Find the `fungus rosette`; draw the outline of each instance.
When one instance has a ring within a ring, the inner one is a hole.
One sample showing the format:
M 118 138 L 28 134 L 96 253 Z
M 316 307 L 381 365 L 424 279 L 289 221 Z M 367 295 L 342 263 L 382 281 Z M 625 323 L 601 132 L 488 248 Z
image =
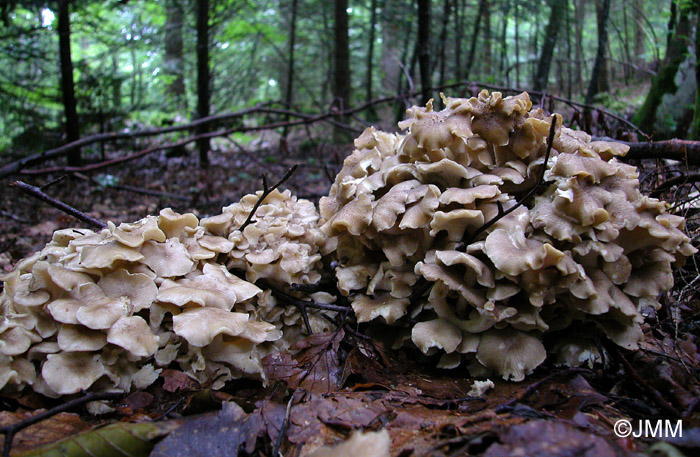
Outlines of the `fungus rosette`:
M 167 209 L 132 224 L 111 225 L 99 232 L 71 229 L 57 231 L 44 249 L 19 262 L 13 271 L 1 278 L 5 283 L 0 299 L 0 388 L 4 392 L 16 391 L 29 384 L 36 391 L 52 397 L 88 390 L 128 390 L 152 385 L 162 368 L 175 364 L 192 377 L 217 389 L 230 379 L 243 376 L 262 378 L 261 358 L 269 352 L 288 347 L 301 325 L 296 311 L 278 305 L 268 292 L 228 271 L 226 261 L 251 281 L 274 275 L 278 283 L 315 281 L 321 236 L 317 227 L 318 214 L 312 204 L 275 191 L 256 212 L 256 220 L 241 233 L 233 229 L 243 224 L 239 220 L 260 196 L 251 195 L 225 209 L 221 215 L 199 221 L 194 214 L 179 214 Z M 245 253 L 259 254 L 267 248 L 275 251 L 274 259 L 263 263 L 258 256 L 246 262 Z M 284 329 L 292 336 L 282 338 Z
M 397 346 L 409 341 L 427 355 L 442 354 L 438 365 L 447 368 L 467 363 L 473 375 L 497 374 L 508 380 L 521 380 L 547 357 L 543 336 L 560 364 L 577 365 L 599 358 L 593 339 L 601 333 L 623 348 L 636 348 L 641 338 L 642 308 L 659 306 L 657 296 L 672 286 L 671 264 L 679 265 L 695 251 L 683 231 L 684 218 L 665 213 L 665 203 L 640 195 L 636 169 L 615 159 L 628 149 L 619 143 L 593 142 L 587 134 L 557 126 L 548 164 L 544 164 L 550 121 L 539 108 L 534 110 L 527 94 L 504 98 L 498 93 L 483 92 L 471 99 L 444 98 L 445 109 L 436 113 L 431 105 L 408 109 L 409 119 L 399 124 L 409 132 L 394 135 L 368 128 L 355 142 L 356 150 L 347 158 L 330 191 L 320 202 L 322 231 L 329 237 L 325 249 L 337 258 L 338 289 L 349 298 L 359 322 L 394 325 Z M 536 185 L 545 165 L 545 182 L 535 196 L 502 218 L 498 215 L 514 206 Z M 431 286 L 422 297 L 415 296 L 423 283 Z M 485 230 L 479 229 L 494 218 L 500 218 Z

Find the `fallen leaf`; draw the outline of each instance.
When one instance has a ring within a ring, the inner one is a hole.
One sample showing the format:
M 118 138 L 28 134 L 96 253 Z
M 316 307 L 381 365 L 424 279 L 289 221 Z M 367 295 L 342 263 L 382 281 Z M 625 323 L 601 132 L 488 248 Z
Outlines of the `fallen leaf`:
M 192 391 L 200 389 L 200 384 L 196 381 L 189 377 L 182 371 L 171 369 L 165 369 L 161 374 L 164 380 L 163 390 L 173 393 L 181 390 L 184 391 Z
M 57 457 L 80 456 L 123 457 L 147 457 L 154 446 L 153 441 L 171 432 L 181 426 L 182 421 L 176 420 L 165 422 L 128 423 L 120 422 L 93 430 L 80 433 L 23 453 L 17 454 L 16 457 Z
M 62 412 L 37 424 L 35 424 L 22 430 L 15 435 L 12 448 L 16 452 L 21 452 L 36 448 L 48 443 L 54 442 L 67 436 L 81 432 L 85 430 L 88 430 L 94 426 L 82 420 L 79 415 L 72 413 Z M 0 412 L 0 426 L 10 425 L 33 416 L 44 411 L 42 410 L 28 412 Z
M 490 446 L 485 453 L 483 457 L 509 457 L 514 455 L 527 456 L 552 457 L 566 455 L 574 455 L 582 457 L 614 457 L 632 455 L 628 452 L 612 444 L 602 437 L 580 431 L 563 423 L 546 420 L 533 420 L 523 424 L 511 426 L 499 435 L 501 443 L 496 443 Z
M 245 450 L 248 454 L 253 453 L 258 434 L 262 431 L 263 423 L 261 416 L 257 411 L 248 415 L 234 402 L 227 402 L 222 404 L 222 408 L 219 412 L 206 414 L 187 421 L 182 426 L 156 445 L 150 457 L 177 457 L 181 456 L 194 457 L 205 457 L 218 456 L 237 457 L 240 447 L 245 445 Z
M 302 388 L 310 392 L 326 393 L 338 390 L 342 384 L 343 377 L 338 353 L 339 345 L 343 338 L 344 334 L 342 330 L 313 334 L 294 344 L 290 350 L 271 354 L 263 359 L 263 366 L 266 377 L 272 381 L 284 381 L 293 389 Z

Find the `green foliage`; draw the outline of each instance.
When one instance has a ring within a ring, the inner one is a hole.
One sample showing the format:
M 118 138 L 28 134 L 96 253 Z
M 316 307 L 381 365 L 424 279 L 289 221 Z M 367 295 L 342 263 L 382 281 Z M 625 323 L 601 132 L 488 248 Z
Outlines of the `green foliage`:
M 175 115 L 191 119 L 196 105 L 195 13 L 190 0 L 170 0 L 117 2 L 113 0 L 71 1 L 72 57 L 82 135 L 97 132 L 99 119 L 120 118 L 123 122 L 159 126 L 171 121 Z M 287 70 L 290 3 L 271 0 L 224 0 L 212 3 L 210 18 L 211 113 L 228 112 L 284 97 Z M 8 23 L 0 23 L 0 152 L 13 149 L 11 140 L 31 128 L 52 131 L 62 128 L 63 113 L 58 64 L 55 2 L 18 0 L 8 14 Z M 470 78 L 489 83 L 527 88 L 542 44 L 549 9 L 545 1 L 490 0 L 491 63 L 485 65 L 484 21 L 481 26 Z M 295 110 L 316 112 L 330 107 L 333 75 L 333 1 L 310 0 L 298 3 L 292 103 Z M 414 2 L 377 1 L 372 82 L 374 97 L 394 95 L 398 89 L 407 90 L 407 72 L 415 89 L 421 87 L 414 59 L 416 24 Z M 610 20 L 610 80 L 621 81 L 622 63 L 631 59 L 637 68 L 649 67 L 665 55 L 668 3 L 636 0 L 612 9 Z M 567 29 L 557 41 L 548 90 L 565 96 L 567 64 L 580 44 L 584 61 L 573 66 L 572 73 L 581 72 L 580 85 L 569 89 L 573 98 L 585 88 L 597 42 L 595 8 L 591 2 L 567 2 Z M 364 100 L 371 13 L 369 0 L 348 3 L 353 106 Z M 476 18 L 474 2 L 451 2 L 460 6 L 461 34 L 458 38 L 453 6 L 445 33 L 446 81 L 456 81 L 456 41 L 460 37 L 463 68 Z M 183 58 L 178 67 L 184 79 L 184 93 L 174 106 L 168 90 L 178 79 L 166 64 L 168 5 L 179 4 L 182 11 Z M 442 2 L 432 2 L 431 65 L 435 66 L 434 81 L 439 71 L 439 36 L 444 20 Z M 628 104 L 614 90 L 599 101 L 613 110 L 624 111 Z M 636 31 L 635 24 L 640 24 L 644 47 L 640 55 L 629 55 Z M 580 43 L 574 33 L 578 7 L 584 8 Z M 386 70 L 401 67 L 397 74 L 401 81 L 385 80 Z M 632 69 L 631 85 L 650 76 Z M 243 136 L 235 139 L 246 145 L 252 138 Z M 368 120 L 380 119 L 371 113 L 362 113 Z M 515 34 L 516 20 L 519 40 L 517 57 Z M 521 80 L 515 80 L 516 67 Z

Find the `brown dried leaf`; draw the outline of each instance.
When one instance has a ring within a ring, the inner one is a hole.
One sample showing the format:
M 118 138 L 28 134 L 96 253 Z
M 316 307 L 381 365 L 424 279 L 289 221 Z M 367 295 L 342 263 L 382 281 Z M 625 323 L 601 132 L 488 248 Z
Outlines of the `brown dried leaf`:
M 343 377 L 338 353 L 339 345 L 345 335 L 341 329 L 337 331 L 313 334 L 293 345 L 290 351 L 296 351 L 293 356 L 289 351 L 274 353 L 263 358 L 263 368 L 268 379 L 272 381 L 284 381 L 293 389 L 302 388 L 310 392 L 326 393 L 338 390 L 342 384 Z
M 83 421 L 78 414 L 62 412 L 39 423 L 24 429 L 15 435 L 12 448 L 13 452 L 23 452 L 83 431 L 91 428 L 95 425 Z M 42 412 L 43 410 L 28 412 L 0 412 L 0 426 L 10 425 Z
M 184 425 L 157 444 L 151 453 L 150 457 L 178 457 L 183 456 L 194 457 L 225 456 L 236 457 L 242 446 L 248 454 L 253 453 L 258 435 L 262 431 L 263 423 L 261 415 L 257 411 L 248 415 L 234 402 L 223 403 L 221 411 L 200 416 L 188 421 Z
M 161 375 L 164 380 L 163 390 L 173 393 L 181 390 L 184 391 L 194 391 L 200 389 L 200 384 L 196 381 L 189 377 L 182 371 L 170 369 L 165 369 Z
M 515 455 L 529 455 L 541 457 L 550 457 L 566 455 L 575 455 L 583 457 L 612 457 L 625 456 L 630 454 L 602 437 L 580 431 L 563 423 L 544 420 L 534 420 L 507 428 L 500 436 L 501 443 L 492 444 L 487 450 L 483 457 L 509 457 Z

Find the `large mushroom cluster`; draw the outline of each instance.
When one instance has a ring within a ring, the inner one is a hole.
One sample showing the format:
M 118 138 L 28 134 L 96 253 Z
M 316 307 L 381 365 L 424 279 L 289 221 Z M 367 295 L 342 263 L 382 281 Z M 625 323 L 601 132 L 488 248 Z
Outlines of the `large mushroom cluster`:
M 339 291 L 348 296 L 358 321 L 393 325 L 395 345 L 412 344 L 428 355 L 441 354 L 438 365 L 449 369 L 465 362 L 473 375 L 500 374 L 504 379 L 520 380 L 545 360 L 548 348 L 562 364 L 576 365 L 597 359 L 595 335 L 604 335 L 623 348 L 635 348 L 642 337 L 640 325 L 645 307 L 658 308 L 657 296 L 672 286 L 671 264 L 679 264 L 696 251 L 682 231 L 684 219 L 665 212 L 665 203 L 640 195 L 636 169 L 614 159 L 627 151 L 626 145 L 591 140 L 589 135 L 557 125 L 548 162 L 544 164 L 551 122 L 540 109 L 533 110 L 527 93 L 503 99 L 500 93 L 482 92 L 472 99 L 443 98 L 445 109 L 434 112 L 431 100 L 426 107 L 409 109 L 409 119 L 399 125 L 409 132 L 394 135 L 368 129 L 355 141 L 356 150 L 346 160 L 328 195 L 320 201 L 322 231 L 330 238 L 326 250 L 334 252 L 339 265 L 336 270 Z M 537 186 L 534 198 L 522 201 Z
M 71 229 L 57 231 L 44 249 L 19 262 L 13 271 L 3 277 L 4 289 L 0 298 L 0 390 L 13 391 L 30 384 L 34 390 L 50 397 L 75 393 L 82 390 L 127 390 L 149 386 L 156 380 L 161 369 L 175 363 L 192 378 L 219 387 L 233 377 L 263 377 L 261 358 L 271 351 L 286 348 L 290 344 L 283 331 L 293 336 L 301 327 L 297 310 L 277 305 L 270 292 L 251 283 L 264 276 L 285 284 L 315 281 L 321 236 L 317 227 L 318 215 L 312 203 L 294 198 L 287 192 L 273 191 L 255 212 L 255 220 L 239 231 L 259 195 L 245 196 L 241 202 L 227 207 L 221 215 L 200 220 L 193 214 L 179 214 L 169 209 L 131 224 L 111 225 L 99 232 Z M 248 281 L 230 272 L 228 264 Z
M 338 291 L 351 305 L 358 322 L 396 346 L 411 345 L 450 369 L 465 363 L 473 376 L 497 374 L 508 380 L 521 380 L 552 353 L 560 364 L 577 365 L 599 359 L 595 337 L 603 335 L 625 349 L 638 347 L 644 309 L 659 308 L 658 295 L 672 287 L 671 265 L 680 265 L 696 251 L 682 231 L 684 219 L 665 212 L 665 203 L 640 195 L 636 169 L 615 159 L 627 151 L 623 144 L 594 141 L 586 134 L 561 127 L 559 117 L 547 118 L 541 110 L 533 108 L 527 93 L 507 98 L 486 91 L 471 99 L 444 98 L 445 110 L 413 107 L 401 125 L 406 134 L 389 134 L 369 128 L 355 142 L 356 150 L 345 161 L 328 195 L 320 200 L 320 216 L 313 204 L 276 189 L 246 196 L 217 215 L 202 219 L 167 209 L 132 224 L 111 225 L 99 232 L 71 229 L 57 231 L 44 249 L 21 261 L 3 278 L 5 288 L 0 296 L 0 390 L 7 392 L 28 386 L 51 397 L 87 390 L 128 390 L 152 385 L 162 368 L 175 364 L 194 379 L 220 387 L 232 377 L 263 377 L 261 358 L 270 352 L 287 348 L 307 331 L 329 330 L 330 323 L 319 313 L 302 314 L 299 303 L 332 304 L 337 297 L 327 292 L 305 293 L 321 281 L 322 272 L 334 265 Z

